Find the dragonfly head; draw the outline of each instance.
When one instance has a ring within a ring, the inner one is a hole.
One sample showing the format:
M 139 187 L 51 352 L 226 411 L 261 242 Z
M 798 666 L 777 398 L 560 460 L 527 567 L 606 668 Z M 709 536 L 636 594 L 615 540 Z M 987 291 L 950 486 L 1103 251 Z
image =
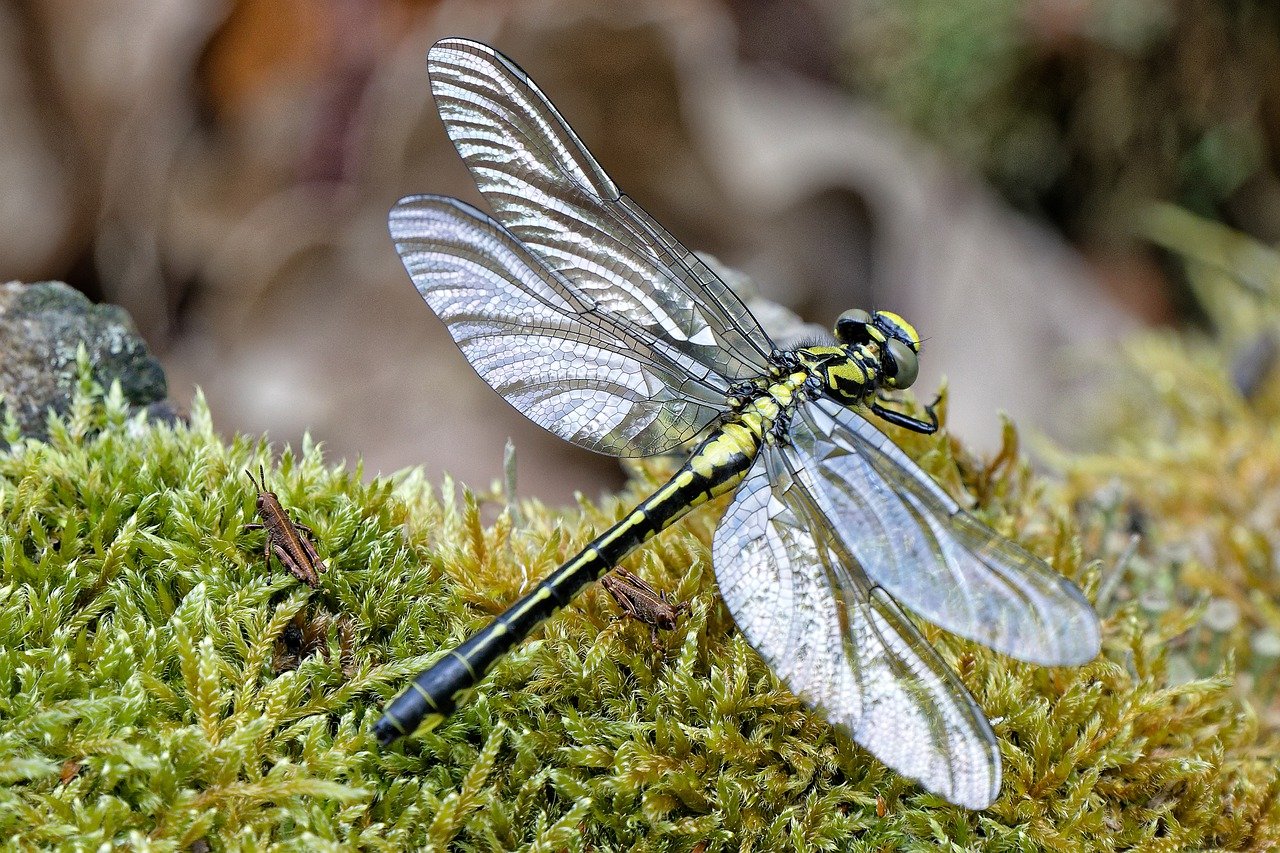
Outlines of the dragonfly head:
M 841 314 L 834 327 L 834 335 L 846 347 L 874 347 L 878 355 L 882 383 L 890 388 L 903 389 L 910 387 L 918 377 L 920 338 L 913 326 L 897 314 L 886 311 L 877 311 L 873 314 L 861 309 L 852 309 Z

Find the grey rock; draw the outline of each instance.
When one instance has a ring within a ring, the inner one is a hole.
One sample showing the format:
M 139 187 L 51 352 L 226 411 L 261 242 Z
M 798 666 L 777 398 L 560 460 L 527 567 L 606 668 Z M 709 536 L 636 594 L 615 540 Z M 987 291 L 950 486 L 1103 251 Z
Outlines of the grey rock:
M 161 366 L 151 355 L 126 311 L 114 305 L 94 305 L 89 299 L 64 283 L 51 281 L 28 284 L 13 281 L 0 286 L 0 411 L 12 411 L 24 435 L 43 439 L 48 410 L 61 414 L 68 412 L 77 377 L 76 360 L 78 347 L 83 344 L 88 354 L 94 379 L 105 387 L 118 379 L 127 402 L 136 409 L 147 409 L 150 417 L 168 421 L 177 417 L 167 399 L 167 382 Z

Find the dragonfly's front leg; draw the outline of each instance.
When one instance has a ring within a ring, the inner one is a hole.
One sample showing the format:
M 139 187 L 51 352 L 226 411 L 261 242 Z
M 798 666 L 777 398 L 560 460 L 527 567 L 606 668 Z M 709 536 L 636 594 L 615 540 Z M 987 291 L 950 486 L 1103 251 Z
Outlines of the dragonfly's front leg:
M 941 395 L 937 395 L 932 403 L 925 405 L 925 410 L 928 416 L 928 420 L 920 420 L 904 413 L 883 407 L 879 402 L 872 403 L 870 408 L 873 413 L 882 419 L 895 425 L 923 434 L 934 434 L 940 428 L 936 408 L 941 399 Z

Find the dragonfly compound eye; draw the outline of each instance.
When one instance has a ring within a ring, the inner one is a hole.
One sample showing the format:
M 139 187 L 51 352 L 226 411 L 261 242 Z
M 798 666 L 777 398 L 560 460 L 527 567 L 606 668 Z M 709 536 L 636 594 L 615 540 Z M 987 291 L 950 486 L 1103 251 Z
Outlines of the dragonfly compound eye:
M 894 387 L 902 389 L 909 388 L 917 379 L 919 366 L 917 353 L 908 345 L 896 337 L 888 339 L 884 347 L 885 357 L 884 361 L 886 374 Z
M 849 345 L 870 342 L 871 338 L 870 328 L 873 320 L 872 315 L 863 309 L 853 309 L 844 312 L 838 317 L 834 329 L 835 336 L 842 344 Z

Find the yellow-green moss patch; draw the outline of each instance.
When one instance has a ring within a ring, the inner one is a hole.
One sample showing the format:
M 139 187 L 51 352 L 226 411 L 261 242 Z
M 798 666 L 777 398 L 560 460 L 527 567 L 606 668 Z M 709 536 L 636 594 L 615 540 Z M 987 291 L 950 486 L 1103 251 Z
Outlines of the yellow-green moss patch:
M 413 471 L 364 485 L 359 471 L 329 466 L 311 444 L 271 459 L 262 439 L 218 437 L 198 400 L 189 427 L 154 426 L 126 418 L 119 394 L 84 393 L 67 420 L 51 423 L 48 443 L 14 440 L 0 463 L 0 832 L 17 844 L 185 848 L 202 839 L 218 849 L 288 848 L 621 850 L 964 850 L 1261 849 L 1277 840 L 1276 772 L 1227 670 L 1171 684 L 1167 645 L 1196 615 L 1174 604 L 1156 620 L 1131 601 L 1108 613 L 1103 658 L 1077 670 L 1022 665 L 927 628 L 992 719 L 1006 765 L 1003 797 L 987 812 L 966 812 L 925 793 L 842 740 L 781 687 L 745 643 L 717 597 L 707 545 L 720 507 L 702 510 L 628 559 L 627 566 L 693 607 L 657 649 L 644 626 L 622 621 L 610 597 L 592 589 L 501 663 L 451 719 L 382 753 L 368 732 L 382 705 L 442 648 L 462 640 L 622 513 L 671 469 L 663 460 L 639 463 L 626 494 L 564 512 L 522 501 L 517 527 L 502 495 L 427 484 Z M 983 465 L 943 438 L 899 437 L 948 487 L 981 498 L 980 514 L 1095 590 L 1101 566 L 1085 560 L 1068 511 L 1046 504 L 1019 458 L 1011 428 L 1005 454 Z M 252 517 L 253 488 L 241 471 L 259 464 L 295 519 L 312 527 L 329 569 L 314 592 L 261 558 L 259 537 L 240 530 Z M 327 626 L 325 649 L 283 669 L 272 663 L 299 611 Z M 337 616 L 354 623 L 354 642 L 344 666 Z

